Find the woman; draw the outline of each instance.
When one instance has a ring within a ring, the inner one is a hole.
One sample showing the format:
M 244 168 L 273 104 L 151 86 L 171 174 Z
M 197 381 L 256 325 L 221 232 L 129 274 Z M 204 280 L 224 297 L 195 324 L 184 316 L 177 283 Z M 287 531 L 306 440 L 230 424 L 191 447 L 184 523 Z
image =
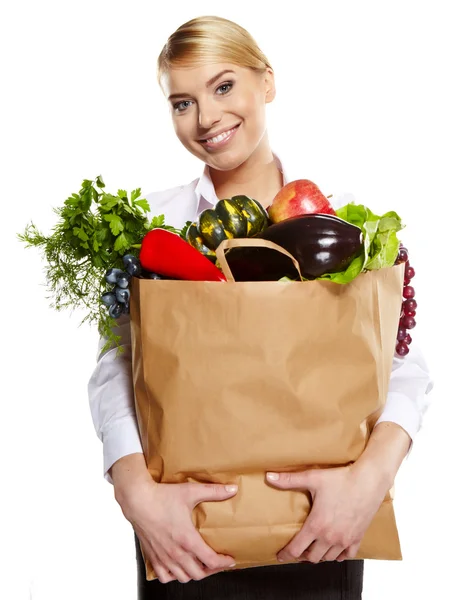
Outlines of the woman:
M 193 527 L 190 516 L 194 506 L 203 501 L 219 501 L 232 497 L 237 491 L 220 485 L 191 484 L 157 484 L 148 473 L 137 428 L 132 387 L 129 320 L 123 316 L 117 325 L 126 351 L 117 359 L 114 350 L 98 355 L 98 363 L 89 383 L 90 404 L 96 430 L 104 446 L 104 469 L 106 479 L 114 485 L 115 497 L 134 529 L 137 555 L 139 598 L 217 598 L 356 599 L 362 596 L 363 560 L 345 560 L 355 558 L 362 537 L 391 485 L 418 429 L 427 404 L 426 395 L 431 385 L 424 360 L 415 348 L 405 359 L 395 359 L 386 407 L 375 426 L 365 451 L 352 467 L 305 471 L 267 480 L 280 489 L 307 488 L 312 498 L 319 497 L 302 529 L 277 556 L 285 563 L 298 558 L 298 563 L 227 571 L 233 564 L 233 557 L 215 553 Z M 205 164 L 203 176 L 187 185 L 148 195 L 152 214 L 164 214 L 168 223 L 179 227 L 206 208 L 213 207 L 219 199 L 238 194 L 247 194 L 267 207 L 287 180 L 280 161 L 271 149 L 266 128 L 265 108 L 275 97 L 274 73 L 269 63 L 250 35 L 237 24 L 218 17 L 202 17 L 184 23 L 168 40 L 159 57 L 158 66 L 159 83 L 168 101 L 175 132 L 184 147 Z M 139 540 L 152 564 L 158 578 L 147 583 Z M 344 200 L 333 198 L 334 206 Z

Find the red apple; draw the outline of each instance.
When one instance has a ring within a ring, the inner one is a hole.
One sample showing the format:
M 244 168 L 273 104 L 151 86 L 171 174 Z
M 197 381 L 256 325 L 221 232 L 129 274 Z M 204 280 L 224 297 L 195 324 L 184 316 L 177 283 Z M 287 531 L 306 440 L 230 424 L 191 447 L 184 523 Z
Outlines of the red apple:
M 300 215 L 321 213 L 334 215 L 336 214 L 331 204 L 315 183 L 307 179 L 301 179 L 292 181 L 287 184 L 278 192 L 268 210 L 268 214 L 270 219 L 273 223 L 277 223 L 292 217 Z

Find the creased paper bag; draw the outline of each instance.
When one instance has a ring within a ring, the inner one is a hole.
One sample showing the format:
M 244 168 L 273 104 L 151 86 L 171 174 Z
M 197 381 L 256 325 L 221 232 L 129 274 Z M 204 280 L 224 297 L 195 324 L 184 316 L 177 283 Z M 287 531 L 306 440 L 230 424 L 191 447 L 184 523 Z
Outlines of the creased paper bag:
M 385 404 L 401 306 L 403 265 L 360 274 L 353 282 L 342 285 L 327 281 L 289 282 L 206 282 L 133 279 L 131 301 L 132 354 L 135 403 L 142 444 L 148 469 L 155 481 L 167 483 L 198 482 L 237 483 L 238 493 L 226 501 L 201 503 L 193 510 L 193 522 L 204 539 L 215 551 L 233 556 L 239 568 L 277 564 L 276 554 L 300 529 L 311 509 L 310 496 L 306 492 L 275 489 L 266 483 L 265 472 L 346 465 L 356 460 L 363 451 L 371 431 Z M 357 558 L 402 559 L 392 500 L 393 488 L 389 492 L 363 538 Z M 157 578 L 149 561 L 145 559 L 147 581 Z

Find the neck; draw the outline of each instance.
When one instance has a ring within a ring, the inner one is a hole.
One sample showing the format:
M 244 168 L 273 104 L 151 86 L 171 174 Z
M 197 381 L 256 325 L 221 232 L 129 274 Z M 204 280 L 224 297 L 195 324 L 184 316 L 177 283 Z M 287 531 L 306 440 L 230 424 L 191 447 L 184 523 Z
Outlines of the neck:
M 265 208 L 269 206 L 276 195 L 283 185 L 283 179 L 275 160 L 268 139 L 267 132 L 254 152 L 240 165 L 233 170 L 221 171 L 209 167 L 210 177 L 213 183 L 218 200 L 241 194 L 246 195 L 260 202 Z

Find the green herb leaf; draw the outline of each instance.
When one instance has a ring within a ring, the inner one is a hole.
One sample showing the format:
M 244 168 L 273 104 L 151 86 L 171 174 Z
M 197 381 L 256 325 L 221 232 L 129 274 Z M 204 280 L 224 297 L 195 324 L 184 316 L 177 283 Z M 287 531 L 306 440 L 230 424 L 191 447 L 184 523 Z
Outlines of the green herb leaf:
M 128 249 L 130 243 L 125 233 L 121 233 L 116 239 L 115 243 L 114 244 L 114 250 L 118 252 Z
M 106 214 L 103 216 L 104 220 L 110 222 L 110 228 L 114 236 L 117 236 L 124 229 L 124 225 L 122 219 L 116 214 L 110 213 L 112 214 Z
M 73 233 L 80 239 L 83 241 L 87 241 L 89 239 L 88 236 L 82 228 L 74 227 L 73 229 Z
M 114 196 L 110 194 L 103 194 L 99 202 L 102 208 L 107 209 L 105 210 L 110 210 L 115 207 L 120 203 L 121 203 L 121 199 L 117 196 Z
M 192 221 L 187 221 L 184 226 L 181 230 L 179 234 L 181 238 L 185 240 L 186 238 L 186 234 L 189 228 L 192 223 Z
M 158 215 L 160 216 L 155 216 L 153 217 L 151 222 L 150 223 L 150 229 L 159 228 L 163 227 L 165 220 L 163 215 Z
M 141 199 L 139 200 L 135 200 L 134 204 L 139 207 L 145 212 L 150 212 L 150 206 L 147 200 L 145 199 Z
M 138 198 L 140 197 L 141 193 L 141 188 L 137 188 L 131 192 L 131 201 L 133 202 Z

